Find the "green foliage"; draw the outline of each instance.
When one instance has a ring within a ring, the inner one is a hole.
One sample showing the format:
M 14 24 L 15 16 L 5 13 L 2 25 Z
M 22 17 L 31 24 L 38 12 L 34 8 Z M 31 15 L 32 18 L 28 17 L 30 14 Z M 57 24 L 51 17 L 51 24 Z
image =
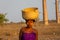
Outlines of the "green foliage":
M 1 12 L 0 17 L 0 24 L 8 21 L 9 20 L 5 18 L 6 14 L 2 14 Z

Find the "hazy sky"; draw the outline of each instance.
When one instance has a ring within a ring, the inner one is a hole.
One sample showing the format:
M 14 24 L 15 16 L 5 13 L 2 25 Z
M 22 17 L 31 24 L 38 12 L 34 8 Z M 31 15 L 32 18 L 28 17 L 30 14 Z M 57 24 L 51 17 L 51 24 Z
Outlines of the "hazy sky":
M 42 0 L 0 0 L 0 13 L 7 13 L 6 18 L 10 19 L 8 20 L 14 22 L 24 21 L 24 18 L 23 20 L 21 10 L 28 7 L 38 7 L 39 9 L 40 14 L 39 17 L 41 21 L 43 19 L 43 15 L 42 4 Z M 48 14 L 48 19 L 51 20 L 56 19 L 55 10 L 55 0 L 47 0 L 47 4 Z

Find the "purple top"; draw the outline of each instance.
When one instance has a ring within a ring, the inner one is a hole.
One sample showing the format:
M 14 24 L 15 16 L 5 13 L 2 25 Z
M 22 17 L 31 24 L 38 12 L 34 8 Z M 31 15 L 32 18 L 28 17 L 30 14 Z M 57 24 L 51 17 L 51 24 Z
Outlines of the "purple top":
M 22 33 L 21 40 L 36 40 L 36 35 L 33 31 L 32 33 Z

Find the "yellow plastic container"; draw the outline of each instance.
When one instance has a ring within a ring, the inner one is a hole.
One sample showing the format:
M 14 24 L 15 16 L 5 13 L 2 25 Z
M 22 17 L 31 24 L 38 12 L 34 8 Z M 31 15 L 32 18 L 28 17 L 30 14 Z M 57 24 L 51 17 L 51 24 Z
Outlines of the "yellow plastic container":
M 27 19 L 33 19 L 34 20 L 38 18 L 39 14 L 38 8 L 32 7 L 30 8 L 26 8 L 22 10 L 22 15 L 23 19 L 29 20 Z

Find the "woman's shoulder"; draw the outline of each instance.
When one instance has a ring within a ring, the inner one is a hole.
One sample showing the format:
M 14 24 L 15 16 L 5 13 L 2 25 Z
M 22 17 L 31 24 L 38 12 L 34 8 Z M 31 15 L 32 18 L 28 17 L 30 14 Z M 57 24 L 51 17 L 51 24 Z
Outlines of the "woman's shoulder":
M 23 27 L 19 30 L 22 31 L 26 28 L 24 27 Z
M 39 32 L 35 29 L 33 29 L 33 32 L 37 33 Z

